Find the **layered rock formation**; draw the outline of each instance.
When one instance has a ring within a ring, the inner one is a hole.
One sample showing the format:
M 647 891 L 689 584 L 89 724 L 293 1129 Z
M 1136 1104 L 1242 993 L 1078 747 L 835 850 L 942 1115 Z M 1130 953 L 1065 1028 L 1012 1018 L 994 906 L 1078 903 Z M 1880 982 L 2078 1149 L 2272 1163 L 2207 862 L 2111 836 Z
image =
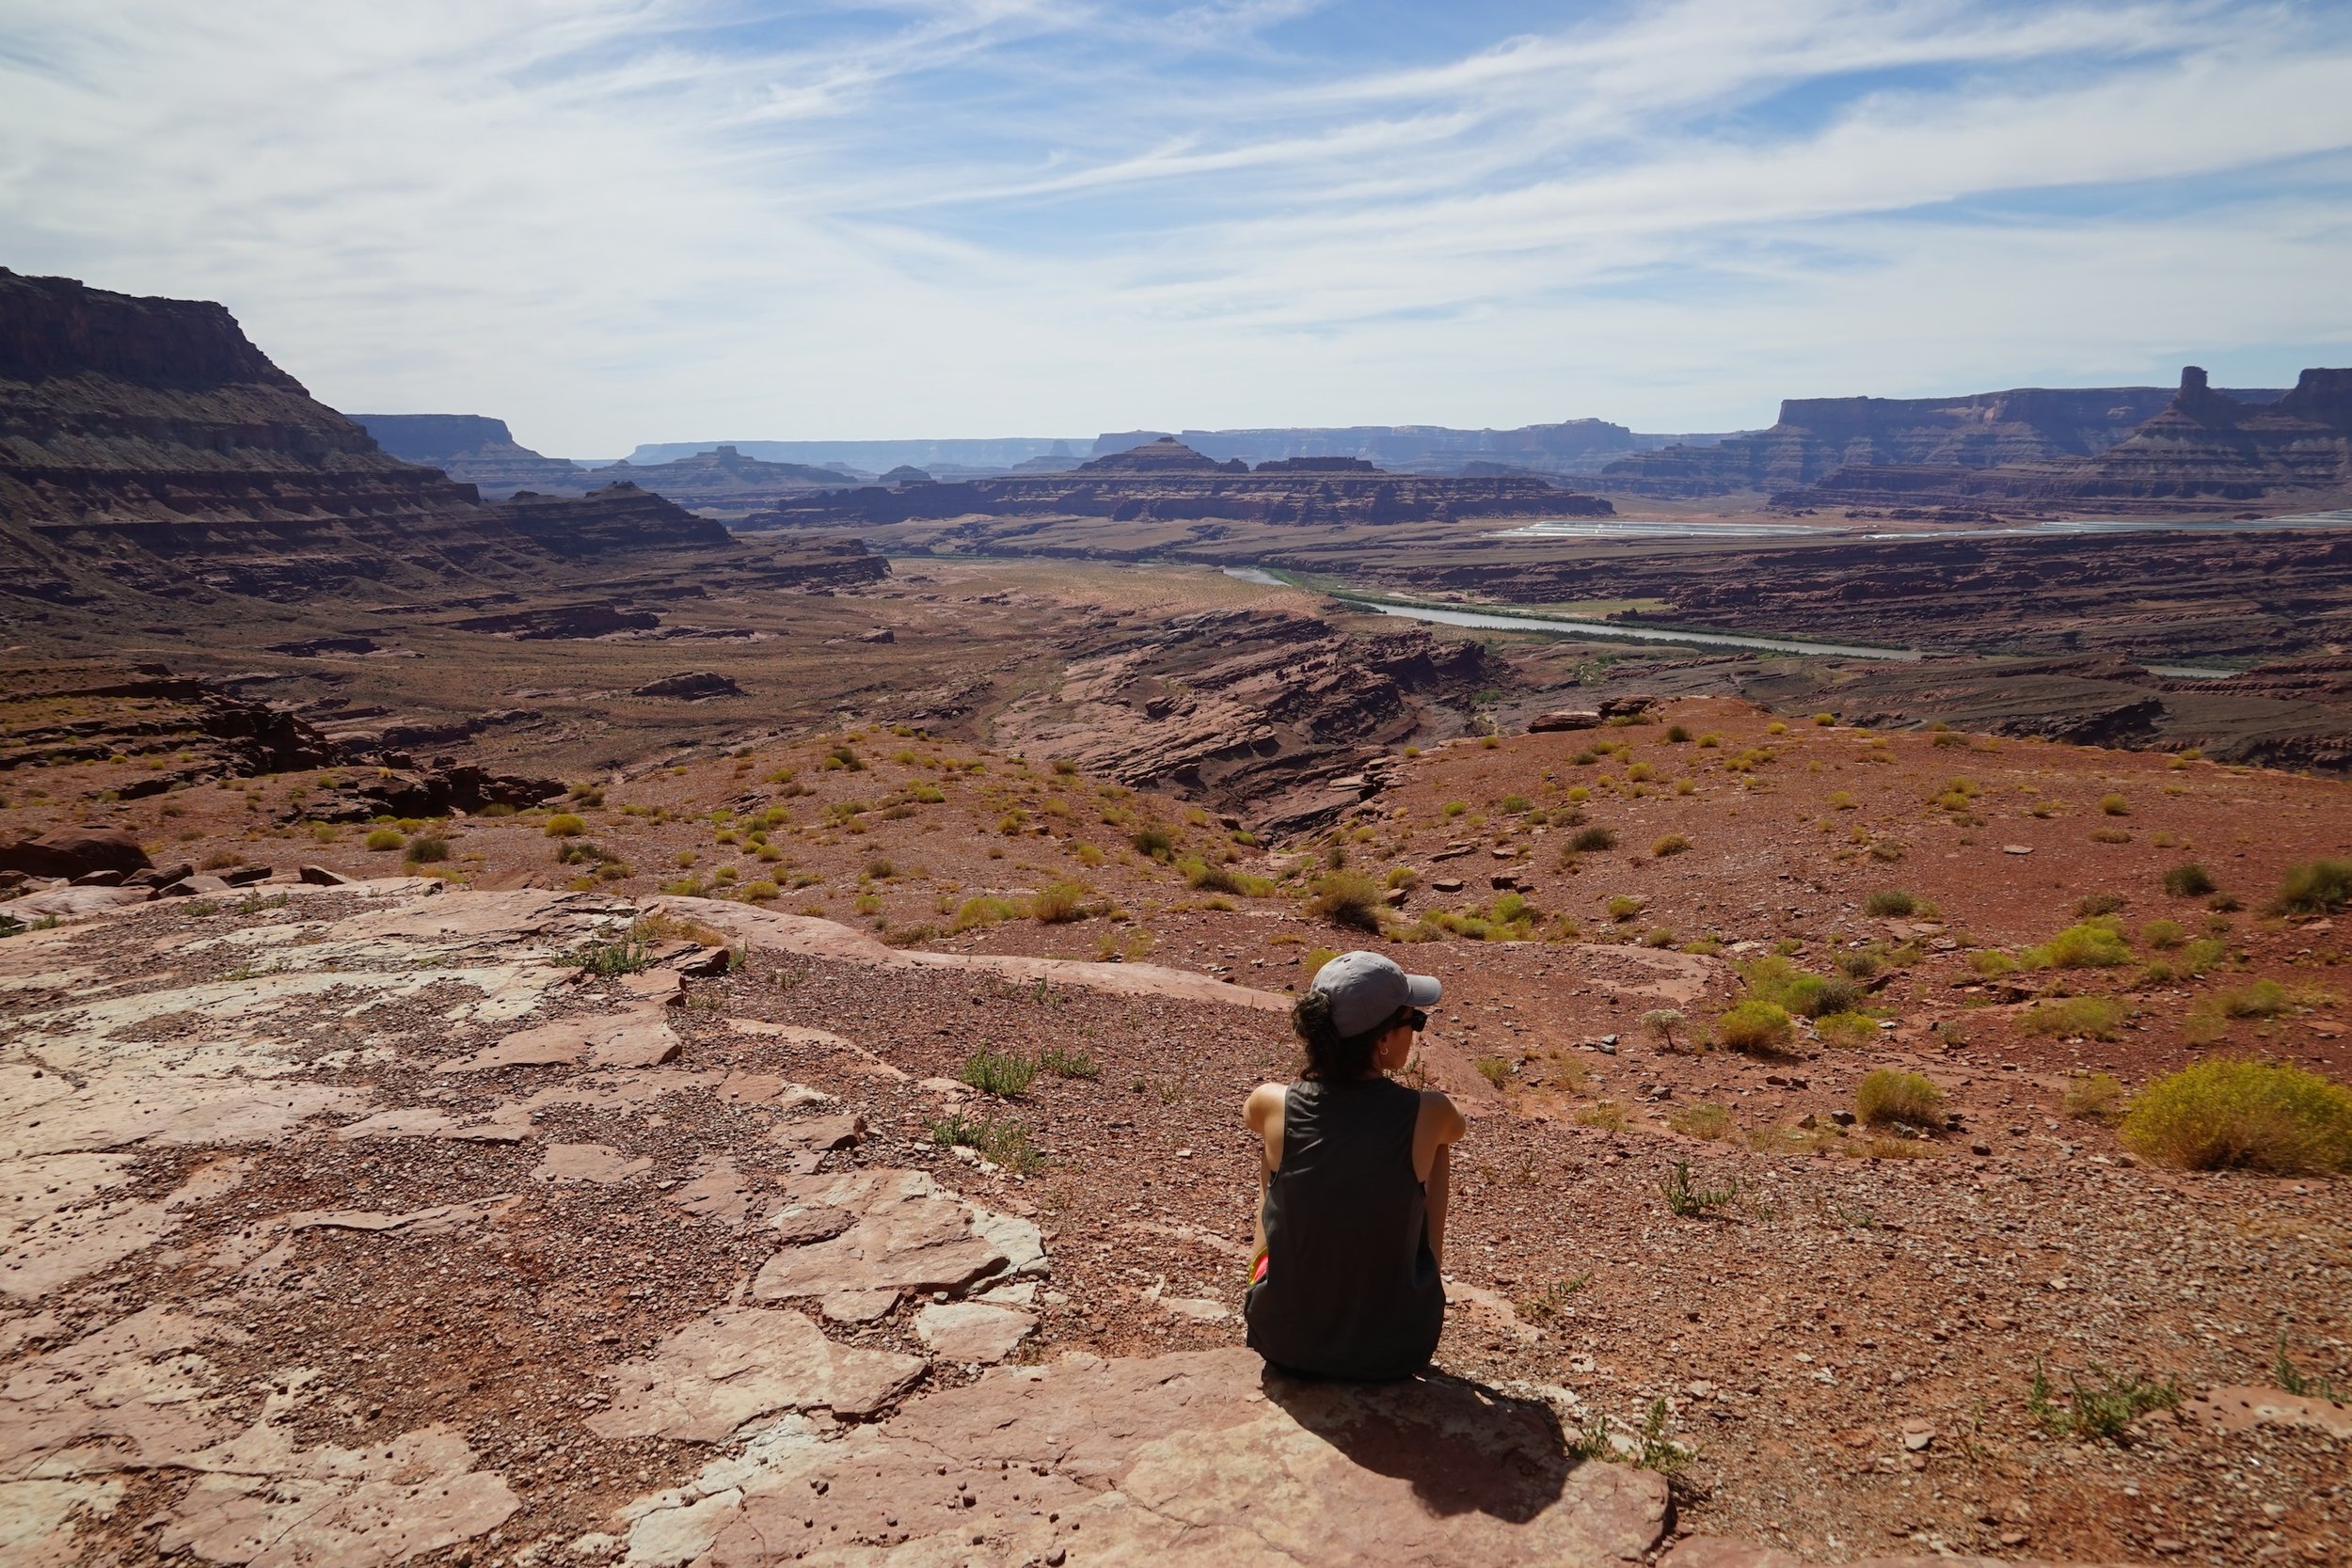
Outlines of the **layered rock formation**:
M 473 484 L 484 498 L 502 499 L 523 489 L 580 492 L 590 484 L 581 467 L 566 460 L 551 458 L 516 443 L 504 420 L 472 415 L 360 415 L 351 416 L 384 451 L 405 462 L 438 468 L 452 479 Z
M 1504 430 L 1420 426 L 1295 427 L 1184 431 L 1171 437 L 1151 431 L 1106 433 L 1095 440 L 1093 456 L 1107 456 L 1156 438 L 1172 438 L 1221 461 L 1239 459 L 1252 466 L 1285 458 L 1354 457 L 1391 470 L 1433 473 L 1462 472 L 1471 462 L 1502 463 L 1518 470 L 1568 474 L 1590 474 L 1616 457 L 1677 441 L 1707 441 L 1717 437 L 1643 435 L 1601 420 L 1582 419 Z
M 1068 639 L 1058 647 L 1067 663 L 1059 687 L 1018 701 L 994 721 L 998 742 L 1076 761 L 1084 769 L 1132 784 L 1168 787 L 1245 814 L 1254 826 L 1278 835 L 1321 825 L 1370 795 L 1393 761 L 1388 750 L 1420 730 L 1440 700 L 1465 705 L 1473 690 L 1507 677 L 1481 643 L 1439 641 L 1418 629 L 1368 637 L 1339 633 L 1311 616 L 1234 610 L 1184 615 L 1143 629 L 1110 628 Z
M 1097 458 L 1068 473 L 1021 475 L 965 482 L 838 490 L 782 505 L 744 520 L 752 528 L 834 528 L 976 516 L 1101 517 L 1121 522 L 1215 519 L 1297 525 L 1377 524 L 1490 517 L 1607 516 L 1613 509 L 1604 499 L 1562 489 L 1534 476 L 1478 478 L 1383 473 L 1366 465 L 1333 469 L 1278 460 L 1252 471 L 1237 459 L 1220 463 L 1171 439 L 1162 438 L 1126 451 Z
M 1787 492 L 1839 470 L 1896 465 L 1976 469 L 2100 453 L 2166 409 L 2169 394 L 2162 388 L 2025 388 L 1944 399 L 1787 399 L 1772 428 L 1705 447 L 1676 446 L 1623 458 L 1603 468 L 1598 488 L 1661 499 L 1692 499 L 1746 491 Z M 2279 398 L 2278 391 L 2246 390 L 2233 395 L 2250 404 Z
M 2281 506 L 2328 506 L 2352 499 L 2352 369 L 2306 369 L 2295 388 L 2278 396 L 2222 393 L 2210 388 L 2203 369 L 2185 367 L 2180 388 L 2160 413 L 2107 450 L 2071 461 L 2009 462 L 1983 471 L 1947 464 L 1842 468 L 1805 487 L 1774 495 L 1775 504 L 1795 506 L 1979 508 L 2011 514 L 2183 515 L 2273 511 Z
M 1559 556 L 1545 562 L 1477 561 L 1401 562 L 1365 575 L 1404 587 L 1449 586 L 1523 605 L 1633 598 L 1667 601 L 1653 624 L 1811 636 L 1827 641 L 1953 651 L 2047 654 L 2106 652 L 2165 662 L 2270 657 L 2352 642 L 2352 533 L 2283 531 L 2229 532 L 2143 532 L 2125 538 L 2061 534 L 1851 539 L 1756 549 L 1671 548 Z M 1644 617 L 1629 613 L 1611 618 L 1639 625 Z
M 473 502 L 474 489 L 383 453 L 359 425 L 318 403 L 248 341 L 226 309 L 215 303 L 136 297 L 89 288 L 72 279 L 24 277 L 0 269 L 0 519 L 84 524 L 188 521 L 294 522 L 430 515 Z
M 590 471 L 585 480 L 590 483 L 629 482 L 685 506 L 736 513 L 773 503 L 781 499 L 841 487 L 845 476 L 828 469 L 792 463 L 772 463 L 748 456 L 731 444 L 651 466 L 635 466 L 628 460 Z
M 485 507 L 472 486 L 388 455 L 358 424 L 314 400 L 250 341 L 219 304 L 133 297 L 58 278 L 28 278 L 0 270 L 0 596 L 60 607 L 98 607 L 128 594 L 154 595 L 168 621 L 224 594 L 296 600 L 366 582 L 422 589 L 461 578 L 531 581 L 576 562 L 640 551 L 730 551 L 732 541 L 721 526 L 626 483 L 570 497 L 523 495 Z M 844 565 L 831 551 L 814 568 L 821 578 Z M 503 433 L 497 420 L 478 420 L 467 430 Z M 862 581 L 878 562 L 845 577 Z

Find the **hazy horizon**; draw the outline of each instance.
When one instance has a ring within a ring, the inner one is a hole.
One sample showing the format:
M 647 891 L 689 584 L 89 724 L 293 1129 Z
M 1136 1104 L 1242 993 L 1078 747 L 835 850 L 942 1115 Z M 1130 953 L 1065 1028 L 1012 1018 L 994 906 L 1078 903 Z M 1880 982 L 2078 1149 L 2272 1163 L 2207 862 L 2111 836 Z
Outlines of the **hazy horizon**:
M 215 13 L 135 0 L 104 8 L 20 0 L 0 47 L 0 263 L 124 292 L 222 300 L 263 349 L 327 403 L 353 411 L 490 414 L 542 452 L 607 459 L 661 442 L 983 438 L 1003 434 L 1417 423 L 1502 429 L 1591 416 L 1653 433 L 1758 428 L 1787 397 L 1935 395 L 2026 386 L 2169 385 L 2193 361 L 2222 386 L 2271 387 L 2352 353 L 2352 307 L 2342 288 L 2352 166 L 2352 9 L 2297 0 L 2155 0 L 2131 5 L 1965 5 L 1954 0 L 1691 0 L 1653 6 L 1215 0 L 1164 5 L 942 0 L 879 6 L 680 0 L 429 1 L 385 13 L 261 0 Z

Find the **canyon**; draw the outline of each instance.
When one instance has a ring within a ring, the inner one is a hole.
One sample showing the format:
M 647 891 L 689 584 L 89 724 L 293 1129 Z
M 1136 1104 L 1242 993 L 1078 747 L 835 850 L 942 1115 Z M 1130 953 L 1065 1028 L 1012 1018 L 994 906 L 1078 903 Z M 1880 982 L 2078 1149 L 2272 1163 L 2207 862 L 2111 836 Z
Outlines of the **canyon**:
M 1551 482 L 1623 448 L 1597 420 L 1491 433 L 1438 459 L 1541 472 L 1386 473 L 1368 451 L 1202 450 L 1147 431 L 958 478 L 949 443 L 910 443 L 873 485 L 749 443 L 588 471 L 522 448 L 494 418 L 340 415 L 269 360 L 223 309 L 0 274 L 0 1560 L 306 1568 L 1163 1563 L 1934 1568 L 1937 1563 L 2327 1563 L 2345 1554 L 2352 1213 L 2333 1167 L 2188 1169 L 2135 1141 L 2123 1111 L 2184 1067 L 2256 1057 L 2340 1084 L 2352 1068 L 2341 892 L 2319 874 L 2352 838 L 2352 531 L 2194 515 L 2326 493 L 2342 372 L 2261 403 L 2192 387 L 2155 401 L 2042 394 L 1806 412 L 1732 499 L 1611 497 Z M 1433 1368 L 1390 1387 L 1299 1383 L 1260 1364 L 1241 1328 L 1256 1176 L 1241 1098 L 1295 1068 L 1284 1012 L 1333 951 L 1368 944 L 1445 982 L 1406 1074 L 1463 1108 Z M 2082 535 L 1915 516 L 1883 533 L 1751 504 L 1772 464 L 1795 489 L 1912 472 L 2071 476 L 2122 508 L 2185 500 L 2192 528 Z M 1397 620 L 1382 604 L 1531 610 L 1576 626 L 1490 631 Z M 1629 634 L 1716 629 L 1794 641 L 1778 652 L 1644 643 Z M 1927 1084 L 1928 1110 L 1872 1112 L 1886 1073 Z M 1732 1024 L 1772 993 L 1782 1032 L 1757 1041 Z M 1916 655 L 1888 661 L 1807 651 L 1805 638 Z
M 1786 400 L 1772 427 L 1703 447 L 1681 446 L 1624 457 L 1604 467 L 1597 483 L 1603 491 L 1660 499 L 1692 499 L 1743 492 L 1784 494 L 1839 471 L 1889 466 L 1980 468 L 2068 456 L 2091 456 L 2117 445 L 2167 407 L 2170 396 L 2161 388 L 2025 388 L 1947 399 L 1809 398 Z M 2279 391 L 2243 390 L 2229 395 L 2251 404 L 2276 400 Z
M 1037 473 L 950 483 L 914 483 L 832 492 L 784 504 L 744 519 L 747 529 L 820 529 L 980 518 L 1101 517 L 1114 524 L 1247 522 L 1304 529 L 1435 520 L 1608 515 L 1612 508 L 1603 499 L 1562 489 L 1537 476 L 1465 477 L 1386 473 L 1359 458 L 1287 458 L 1250 466 L 1236 457 L 1221 464 L 1170 438 L 1162 438 L 1084 463 L 1069 472 Z

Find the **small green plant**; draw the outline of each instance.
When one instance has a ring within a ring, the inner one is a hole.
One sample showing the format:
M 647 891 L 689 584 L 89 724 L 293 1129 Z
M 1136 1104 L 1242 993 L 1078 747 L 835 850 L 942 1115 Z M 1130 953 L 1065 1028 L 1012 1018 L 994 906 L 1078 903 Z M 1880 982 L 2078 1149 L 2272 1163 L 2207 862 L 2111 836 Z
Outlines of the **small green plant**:
M 1668 1052 L 1675 1050 L 1674 1031 L 1683 1026 L 1687 1021 L 1681 1010 L 1672 1008 L 1656 1008 L 1643 1014 L 1640 1022 L 1645 1030 L 1657 1037 Z
M 613 940 L 593 942 L 556 960 L 560 965 L 577 968 L 597 976 L 611 976 L 640 972 L 653 963 L 650 947 L 631 932 Z
M 1597 852 L 1611 850 L 1617 845 L 1616 833 L 1605 825 L 1594 824 L 1582 828 L 1570 839 L 1568 848 L 1578 852 Z
M 421 835 L 410 840 L 407 847 L 409 860 L 420 864 L 446 862 L 450 854 L 450 845 L 445 838 L 436 835 Z
M 1775 1003 L 1753 999 L 1737 1004 L 1718 1019 L 1715 1031 L 1717 1039 L 1728 1049 L 1744 1052 L 1770 1053 L 1786 1052 L 1793 1038 L 1793 1026 L 1787 1011 Z
M 1174 847 L 1174 840 L 1166 830 L 1154 826 L 1138 829 L 1130 835 L 1130 843 L 1136 852 L 1152 859 L 1165 861 L 1171 857 Z
M 2155 951 L 2169 951 L 2179 948 L 2186 939 L 2186 931 L 2175 921 L 2158 918 L 2146 922 L 2140 927 L 2139 939 L 2141 945 Z
M 2280 903 L 2286 912 L 2331 913 L 2352 901 L 2352 859 L 2321 859 L 2291 866 L 2283 879 Z
M 1588 1286 L 1593 1276 L 1589 1270 L 1565 1280 L 1549 1282 L 1530 1295 L 1514 1304 L 1521 1319 L 1541 1324 L 1553 1321 L 1565 1312 L 1573 1297 Z
M 1574 1119 L 1578 1124 L 1613 1132 L 1622 1132 L 1628 1129 L 1629 1120 L 1622 1106 L 1615 1101 L 1604 1101 L 1581 1108 L 1575 1114 Z
M 1655 841 L 1651 847 L 1651 853 L 1654 858 L 1661 859 L 1685 852 L 1692 847 L 1688 838 L 1679 834 L 1667 834 Z
M 1043 1158 L 1027 1128 L 1010 1118 L 968 1117 L 960 1113 L 951 1113 L 928 1124 L 934 1143 L 940 1148 L 970 1147 L 995 1165 L 1014 1174 L 1031 1174 L 1042 1165 Z
M 1499 1090 L 1507 1085 L 1515 1070 L 1511 1062 L 1505 1058 L 1497 1056 L 1483 1056 L 1475 1059 L 1474 1066 L 1480 1076 Z
M 370 832 L 363 841 L 367 850 L 376 852 L 400 850 L 407 843 L 403 834 L 394 829 L 387 828 L 377 828 Z
M 962 1082 L 985 1093 L 1000 1098 L 1019 1098 L 1026 1093 L 1038 1074 L 1040 1064 L 1036 1059 L 1009 1053 L 1000 1053 L 984 1045 L 980 1050 L 968 1056 L 960 1074 Z
M 2062 1113 L 2073 1119 L 2109 1122 L 2119 1119 L 2126 1095 L 2123 1085 L 2111 1074 L 2101 1071 L 2077 1076 L 2071 1081 L 2061 1099 Z
M 2344 1396 L 2332 1382 L 2325 1377 L 2313 1378 L 2302 1373 L 2290 1359 L 2287 1336 L 2282 1330 L 2278 1337 L 2274 1367 L 2274 1375 L 2280 1388 L 2291 1395 L 2341 1402 Z
M 1892 1069 L 1880 1069 L 1865 1076 L 1856 1091 L 1856 1112 L 1861 1120 L 1873 1127 L 1902 1123 L 1919 1128 L 1939 1123 L 1945 1100 L 1942 1090 L 1924 1075 Z
M 2102 797 L 2097 805 L 2103 815 L 2120 817 L 2131 815 L 2130 803 L 2124 796 L 2110 793 Z
M 1100 1078 L 1100 1069 L 1088 1053 L 1055 1047 L 1042 1052 L 1037 1058 L 1038 1069 L 1066 1079 L 1091 1081 Z
M 2134 1100 L 2119 1130 L 2124 1147 L 2159 1164 L 2197 1170 L 2244 1168 L 2280 1175 L 2332 1175 L 2352 1171 L 2352 1091 L 2327 1078 L 2289 1065 L 2245 1058 L 2221 1057 L 2200 1062 L 2152 1082 Z
M 2089 1368 L 2090 1383 L 2069 1374 L 2070 1390 L 2061 1403 L 2041 1363 L 2037 1360 L 2027 1400 L 2027 1410 L 2051 1434 L 2090 1439 L 2113 1439 L 2140 1416 L 2153 1410 L 2175 1408 L 2184 1397 L 2176 1379 L 2169 1376 L 2159 1384 L 2139 1373 L 2118 1376 L 2094 1362 Z
M 2206 868 L 2197 863 L 2188 863 L 2169 869 L 2164 873 L 2162 880 L 2165 892 L 2174 897 L 2201 897 L 2217 891 L 2217 884 Z
M 585 832 L 587 826 L 584 818 L 575 814 L 566 812 L 557 814 L 548 818 L 544 829 L 545 835 L 550 837 L 572 837 Z

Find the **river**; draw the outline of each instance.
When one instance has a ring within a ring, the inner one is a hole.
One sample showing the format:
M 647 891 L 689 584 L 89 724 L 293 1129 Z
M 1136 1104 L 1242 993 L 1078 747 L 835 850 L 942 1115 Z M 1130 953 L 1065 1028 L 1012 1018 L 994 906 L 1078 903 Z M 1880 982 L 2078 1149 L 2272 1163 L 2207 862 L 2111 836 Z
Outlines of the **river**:
M 1538 631 L 1557 635 L 1695 644 L 1757 651 L 1915 662 L 1923 656 L 1915 650 L 1816 642 L 1737 634 L 1675 630 L 1610 623 L 1458 610 L 1338 595 L 1364 610 L 1389 615 L 1478 629 Z M 1275 588 L 1294 586 L 1273 573 L 1256 567 L 1225 567 L 1225 576 Z

